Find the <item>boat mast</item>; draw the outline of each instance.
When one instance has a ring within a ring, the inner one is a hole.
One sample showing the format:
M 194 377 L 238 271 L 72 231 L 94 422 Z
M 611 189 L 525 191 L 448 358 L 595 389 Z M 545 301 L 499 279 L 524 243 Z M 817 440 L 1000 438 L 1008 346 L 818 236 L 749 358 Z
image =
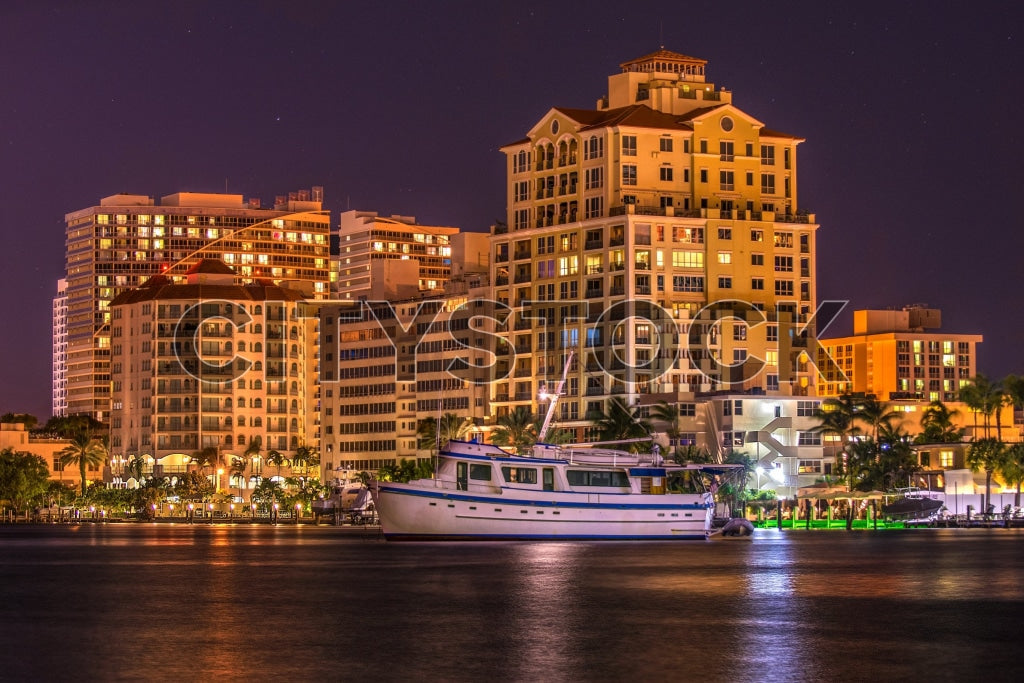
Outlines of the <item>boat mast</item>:
M 537 437 L 537 442 L 543 442 L 546 436 L 553 418 L 558 399 L 562 395 L 566 381 L 567 376 L 573 357 L 574 352 L 571 349 L 568 354 L 561 379 L 554 393 L 550 394 L 546 392 L 543 385 L 539 396 L 540 400 L 549 399 L 549 405 L 545 419 Z

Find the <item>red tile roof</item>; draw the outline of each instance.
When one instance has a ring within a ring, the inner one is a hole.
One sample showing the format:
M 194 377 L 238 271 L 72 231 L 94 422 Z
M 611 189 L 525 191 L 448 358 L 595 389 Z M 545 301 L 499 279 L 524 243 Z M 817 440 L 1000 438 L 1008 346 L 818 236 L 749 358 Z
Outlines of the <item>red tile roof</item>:
M 707 64 L 707 61 L 702 59 L 667 50 L 663 48 L 657 51 L 641 57 L 625 62 L 619 65 L 624 69 L 629 66 L 645 62 L 658 60 L 669 61 L 683 61 L 702 64 Z

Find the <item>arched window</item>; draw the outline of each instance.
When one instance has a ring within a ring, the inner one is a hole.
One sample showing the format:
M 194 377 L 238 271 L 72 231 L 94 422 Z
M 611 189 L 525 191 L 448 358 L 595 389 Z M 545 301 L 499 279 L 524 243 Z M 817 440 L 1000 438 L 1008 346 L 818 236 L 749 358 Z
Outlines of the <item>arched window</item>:
M 254 334 L 262 334 L 263 332 L 262 325 L 258 323 L 257 322 L 254 326 L 253 331 Z
M 294 431 L 298 429 L 298 423 L 296 418 L 292 418 L 291 421 L 291 430 Z
M 244 352 L 246 347 L 245 344 L 244 340 L 239 340 L 237 346 L 237 350 L 240 352 Z
M 237 437 L 237 444 L 240 446 L 244 446 L 246 442 L 245 441 L 245 436 L 241 434 L 240 433 Z
M 292 399 L 291 403 L 291 407 L 292 411 L 297 411 L 298 407 L 298 404 L 296 399 Z
M 224 406 L 227 410 L 232 408 L 232 399 L 231 397 L 226 397 L 228 398 L 225 398 Z
M 224 437 L 224 445 L 229 447 L 233 445 L 233 440 L 232 436 L 229 434 Z
M 255 390 L 262 390 L 263 386 L 263 384 L 261 380 L 258 379 L 253 381 L 253 386 L 251 387 Z
M 262 308 L 260 305 L 256 305 L 253 310 L 253 315 L 262 315 Z
M 245 397 L 239 397 L 237 403 L 238 407 L 240 408 L 244 408 L 245 406 Z
M 256 361 L 253 366 L 254 371 L 261 372 L 263 368 L 262 362 L 260 361 Z
M 239 378 L 236 382 L 238 390 L 239 389 L 245 389 L 246 387 L 246 380 L 242 378 Z
M 225 353 L 229 353 L 227 354 L 233 353 L 233 346 L 231 341 L 226 341 L 225 344 L 224 349 Z
M 237 417 L 237 425 L 240 426 L 245 426 L 245 416 L 241 415 Z
M 257 416 L 253 418 L 253 422 L 252 426 L 257 428 L 262 427 L 262 418 L 258 416 Z
M 255 342 L 253 346 L 253 352 L 257 353 L 261 353 L 263 351 L 262 344 L 261 342 Z
M 255 409 L 261 409 L 262 407 L 262 399 L 260 398 L 255 398 L 252 403 L 252 407 Z

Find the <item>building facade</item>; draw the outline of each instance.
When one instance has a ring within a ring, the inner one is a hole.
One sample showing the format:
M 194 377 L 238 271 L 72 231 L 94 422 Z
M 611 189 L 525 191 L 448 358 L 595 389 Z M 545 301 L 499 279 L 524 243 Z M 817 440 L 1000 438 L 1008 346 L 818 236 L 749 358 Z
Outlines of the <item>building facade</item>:
M 67 279 L 59 279 L 57 285 L 57 295 L 53 298 L 52 311 L 52 415 L 57 417 L 67 415 L 67 369 L 66 365 L 67 353 Z
M 317 376 L 317 324 L 314 312 L 308 310 L 306 292 L 258 279 L 248 284 L 235 284 L 238 274 L 220 260 L 204 259 L 187 271 L 184 283 L 176 284 L 164 275 L 154 276 L 140 287 L 122 292 L 111 301 L 111 389 L 110 454 L 118 463 L 136 456 L 144 458 L 154 474 L 166 476 L 185 471 L 198 450 L 212 452 L 222 478 L 231 463 L 243 462 L 251 475 L 239 471 L 231 474 L 245 480 L 230 482 L 243 488 L 255 483 L 248 476 L 260 474 L 259 462 L 273 449 L 290 458 L 299 447 L 319 448 L 319 400 Z
M 110 303 L 117 295 L 159 274 L 181 282 L 190 267 L 203 258 L 218 258 L 235 268 L 239 284 L 264 278 L 279 282 L 304 283 L 311 298 L 326 298 L 329 293 L 329 214 L 322 210 L 322 188 L 315 188 L 278 198 L 273 209 L 260 208 L 260 201 L 230 194 L 176 193 L 155 201 L 147 196 L 122 194 L 104 198 L 98 205 L 66 214 L 67 346 L 64 362 L 67 369 L 67 414 L 84 413 L 106 423 L 110 409 Z
M 520 140 L 502 148 L 507 158 L 507 225 L 497 225 L 492 234 L 491 272 L 495 299 L 521 311 L 498 358 L 512 371 L 509 379 L 496 381 L 493 397 L 498 414 L 522 404 L 533 405 L 540 383 L 556 381 L 570 351 L 573 358 L 561 410 L 561 427 L 575 427 L 582 437 L 591 418 L 602 413 L 613 396 L 629 402 L 690 401 L 698 393 L 720 390 L 801 396 L 813 392 L 810 368 L 799 348 L 785 346 L 793 326 L 798 340 L 815 309 L 815 216 L 799 209 L 797 186 L 797 137 L 772 130 L 732 104 L 732 94 L 706 81 L 705 61 L 663 50 L 622 65 L 622 72 L 609 78 L 608 93 L 593 110 L 554 107 Z
M 337 274 L 334 279 L 335 297 L 341 299 L 357 299 L 361 296 L 369 296 L 375 291 L 393 299 L 411 298 L 430 292 L 440 292 L 451 275 L 452 255 L 451 238 L 459 232 L 458 228 L 416 224 L 415 217 L 403 216 L 380 217 L 376 212 L 354 211 L 342 212 L 338 229 Z
M 956 334 L 936 331 L 941 325 L 941 311 L 912 305 L 901 310 L 859 310 L 854 313 L 853 336 L 820 340 L 822 351 L 829 354 L 836 363 L 818 376 L 818 396 L 829 397 L 852 393 L 872 394 L 882 401 L 959 401 L 959 390 L 977 374 L 976 347 L 984 340 L 981 335 Z

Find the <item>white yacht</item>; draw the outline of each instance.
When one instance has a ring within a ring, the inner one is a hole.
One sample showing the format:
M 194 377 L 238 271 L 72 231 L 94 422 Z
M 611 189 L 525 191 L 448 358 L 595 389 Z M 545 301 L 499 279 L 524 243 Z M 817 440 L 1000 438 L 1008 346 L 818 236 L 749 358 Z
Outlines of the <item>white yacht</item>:
M 615 450 L 538 444 L 530 456 L 511 455 L 497 446 L 453 440 L 439 455 L 435 477 L 403 483 L 376 481 L 371 485 L 384 537 L 390 540 L 450 540 L 545 539 L 638 540 L 705 539 L 711 535 L 714 505 L 713 494 L 704 487 L 703 465 L 667 466 L 657 454 L 636 455 Z

